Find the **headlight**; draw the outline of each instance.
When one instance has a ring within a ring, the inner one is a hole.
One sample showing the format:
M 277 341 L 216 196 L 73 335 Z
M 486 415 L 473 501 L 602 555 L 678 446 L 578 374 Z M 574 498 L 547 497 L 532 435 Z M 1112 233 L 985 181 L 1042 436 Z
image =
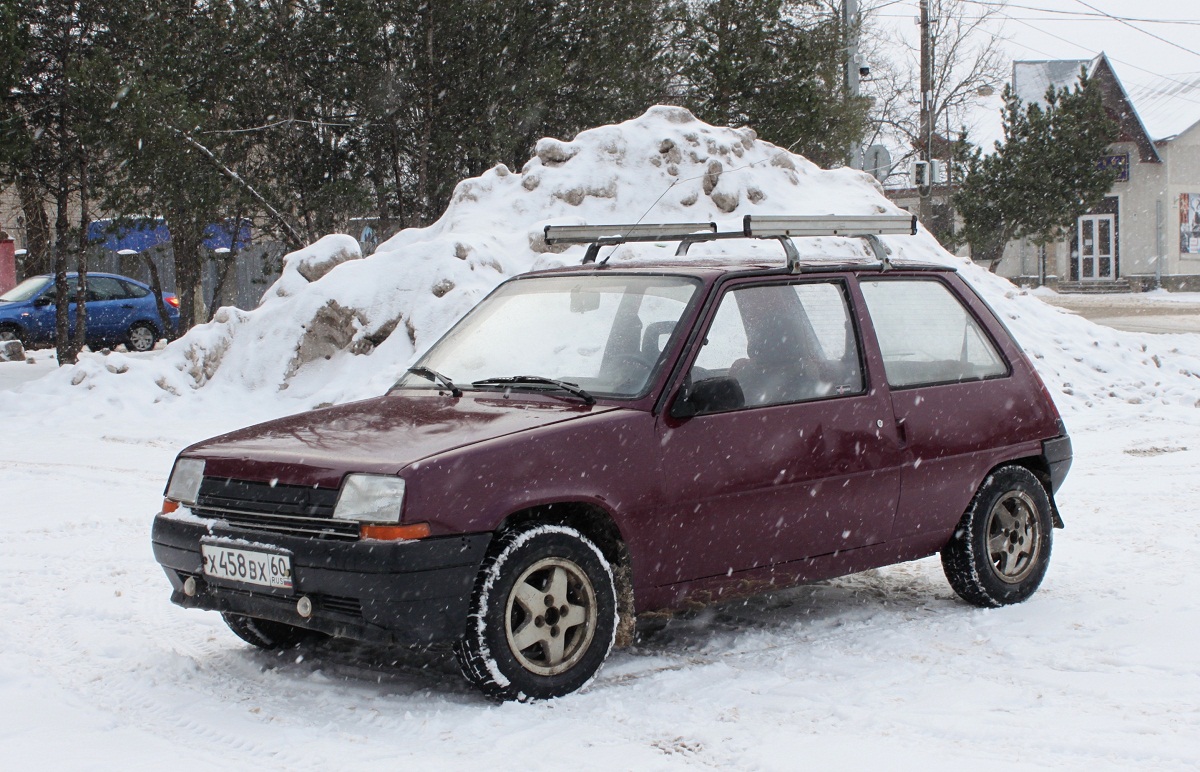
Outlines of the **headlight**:
M 185 458 L 178 458 L 171 474 L 165 495 L 169 499 L 177 501 L 187 506 L 191 506 L 195 504 L 198 492 L 204 475 L 205 461 L 201 459 Z
M 400 521 L 405 490 L 405 482 L 402 478 L 391 476 L 360 474 L 350 474 L 344 480 L 334 512 L 334 518 L 371 523 L 396 523 Z

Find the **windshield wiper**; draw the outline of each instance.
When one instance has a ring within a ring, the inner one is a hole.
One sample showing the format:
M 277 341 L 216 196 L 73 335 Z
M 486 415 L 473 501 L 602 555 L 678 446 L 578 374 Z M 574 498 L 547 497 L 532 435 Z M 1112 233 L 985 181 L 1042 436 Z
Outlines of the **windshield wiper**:
M 423 377 L 431 381 L 439 383 L 451 392 L 454 397 L 462 397 L 463 391 L 446 376 L 432 369 L 425 367 L 413 367 L 408 369 L 407 372 Z
M 540 376 L 520 375 L 516 376 L 488 378 L 472 382 L 472 386 L 503 385 L 547 385 L 555 387 L 578 397 L 589 405 L 595 404 L 595 398 L 576 384 Z

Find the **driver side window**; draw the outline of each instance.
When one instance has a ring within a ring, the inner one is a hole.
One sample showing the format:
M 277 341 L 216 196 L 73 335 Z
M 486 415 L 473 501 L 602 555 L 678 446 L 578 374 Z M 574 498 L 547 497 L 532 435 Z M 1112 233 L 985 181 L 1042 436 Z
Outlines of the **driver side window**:
M 699 394 L 698 412 L 715 412 L 742 407 L 773 405 L 863 393 L 865 387 L 857 336 L 850 317 L 843 284 L 835 282 L 808 282 L 744 287 L 728 291 L 722 299 L 689 375 L 693 392 Z M 710 391 L 720 396 L 713 401 L 705 395 Z

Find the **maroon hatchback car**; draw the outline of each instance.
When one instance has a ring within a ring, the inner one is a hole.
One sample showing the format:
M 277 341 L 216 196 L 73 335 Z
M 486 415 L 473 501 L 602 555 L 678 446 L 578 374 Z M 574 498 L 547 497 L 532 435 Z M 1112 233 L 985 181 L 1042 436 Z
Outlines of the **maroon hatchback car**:
M 464 675 L 493 699 L 536 699 L 565 695 L 589 682 L 615 643 L 629 641 L 639 613 L 678 609 L 939 554 L 951 585 L 968 603 L 993 607 L 1025 600 L 1037 589 L 1048 567 L 1053 527 L 1062 527 L 1053 497 L 1072 463 L 1070 439 L 1043 383 L 1001 322 L 952 268 L 890 261 L 878 234 L 915 232 L 909 217 L 874 217 L 749 217 L 739 231 L 720 233 L 712 224 L 548 227 L 547 243 L 591 243 L 583 266 L 521 275 L 501 285 L 433 346 L 384 396 L 280 419 L 198 443 L 178 455 L 151 538 L 180 606 L 219 611 L 237 636 L 266 649 L 329 635 L 397 645 L 454 642 Z M 674 259 L 612 266 L 595 259 L 601 247 L 632 241 L 680 241 L 679 254 L 693 243 L 726 238 L 779 239 L 787 262 Z M 876 259 L 800 260 L 791 236 L 864 236 Z

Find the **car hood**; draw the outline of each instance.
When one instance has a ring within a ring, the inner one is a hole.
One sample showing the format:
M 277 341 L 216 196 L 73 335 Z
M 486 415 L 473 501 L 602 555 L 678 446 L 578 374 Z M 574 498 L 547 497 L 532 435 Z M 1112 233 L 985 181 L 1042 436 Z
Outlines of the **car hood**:
M 192 445 L 180 455 L 206 459 L 205 476 L 337 488 L 345 474 L 352 472 L 394 474 L 413 463 L 450 450 L 523 431 L 611 411 L 619 408 L 568 402 L 549 395 L 514 394 L 506 398 L 501 393 L 450 398 L 432 393 L 425 395 L 391 395 L 299 414 L 242 429 Z

